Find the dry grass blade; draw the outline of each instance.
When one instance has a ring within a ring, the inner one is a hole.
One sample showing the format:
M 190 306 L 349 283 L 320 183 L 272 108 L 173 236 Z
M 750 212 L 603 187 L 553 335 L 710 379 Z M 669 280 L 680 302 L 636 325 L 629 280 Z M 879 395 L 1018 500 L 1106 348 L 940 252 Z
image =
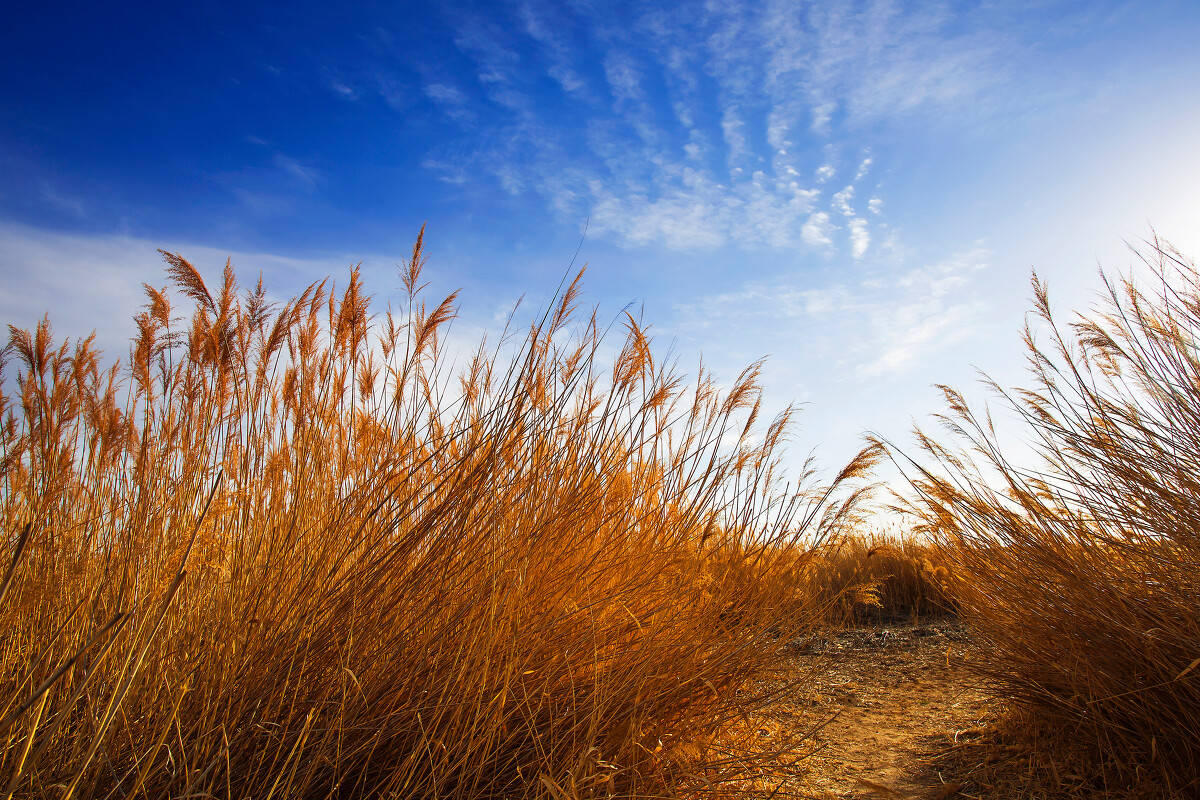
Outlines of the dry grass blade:
M 3 581 L 0 585 L 0 603 L 2 603 L 8 591 L 17 568 L 20 562 L 32 530 L 32 523 L 26 522 L 23 526 L 14 546 L 12 555 L 4 575 Z

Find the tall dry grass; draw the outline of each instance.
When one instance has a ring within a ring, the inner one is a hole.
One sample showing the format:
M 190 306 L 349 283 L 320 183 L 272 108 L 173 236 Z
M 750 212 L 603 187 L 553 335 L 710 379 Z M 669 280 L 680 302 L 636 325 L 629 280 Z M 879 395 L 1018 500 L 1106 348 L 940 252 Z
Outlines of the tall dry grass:
M 1036 459 L 1023 458 L 993 425 L 991 417 L 974 409 L 955 391 L 946 387 L 948 436 L 940 440 L 919 433 L 927 463 L 908 463 L 918 497 L 911 507 L 939 540 L 950 567 L 951 590 L 965 617 L 990 647 L 990 656 L 975 663 L 997 692 L 1091 753 L 1088 778 L 1097 786 L 1148 785 L 1170 797 L 1200 791 L 1200 519 L 1200 272 L 1177 252 L 1155 241 L 1144 257 L 1152 276 L 1148 283 L 1107 279 L 1102 307 L 1064 327 L 1055 320 L 1045 286 L 1034 277 L 1035 311 L 1048 339 L 1042 345 L 1028 324 L 1024 336 L 1032 379 L 1030 387 L 999 393 L 1036 449 Z
M 805 587 L 801 594 L 810 603 L 825 609 L 824 618 L 828 623 L 853 625 L 949 616 L 956 614 L 955 602 L 948 594 L 949 572 L 935 543 L 922 537 L 899 531 L 882 529 L 832 538 L 825 545 L 806 556 L 807 564 L 801 575 Z
M 753 367 L 722 395 L 704 373 L 690 384 L 657 359 L 641 325 L 627 317 L 623 347 L 610 369 L 596 360 L 604 332 L 595 317 L 576 319 L 578 277 L 524 334 L 477 356 L 456 376 L 442 347 L 456 297 L 428 307 L 421 300 L 421 239 L 403 273 L 407 294 L 399 308 L 375 313 L 356 269 L 338 294 L 325 281 L 274 307 L 261 284 L 242 293 L 228 264 L 215 293 L 182 256 L 164 253 L 175 294 L 148 286 L 127 368 L 105 367 L 90 340 L 56 343 L 47 321 L 33 331 L 12 330 L 0 442 L 5 558 L 0 598 L 0 788 L 4 797 L 508 797 L 661 796 L 750 786 L 767 756 L 736 736 L 737 721 L 771 699 L 765 681 L 779 662 L 779 626 L 806 622 L 793 594 L 803 544 L 842 524 L 858 496 L 836 488 L 867 468 L 870 453 L 857 460 L 827 489 L 788 487 L 776 476 L 786 414 L 756 437 L 759 407 Z

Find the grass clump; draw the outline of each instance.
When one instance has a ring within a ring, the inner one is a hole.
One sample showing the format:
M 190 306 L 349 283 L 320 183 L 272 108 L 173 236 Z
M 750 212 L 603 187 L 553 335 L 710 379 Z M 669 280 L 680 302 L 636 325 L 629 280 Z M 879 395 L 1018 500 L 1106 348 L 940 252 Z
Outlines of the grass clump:
M 340 294 L 324 281 L 275 306 L 261 284 L 241 293 L 229 264 L 215 293 L 183 256 L 164 253 L 173 285 L 191 305 L 184 320 L 170 292 L 147 286 L 127 369 L 104 367 L 91 341 L 54 343 L 48 321 L 33 331 L 13 330 L 7 354 L 16 395 L 4 397 L 0 446 L 5 568 L 0 600 L 0 790 L 18 797 L 509 797 L 658 796 L 760 786 L 766 758 L 737 723 L 772 698 L 767 686 L 781 652 L 780 626 L 805 624 L 807 611 L 793 601 L 797 570 L 805 569 L 804 543 L 840 526 L 858 498 L 836 488 L 869 466 L 869 451 L 825 489 L 787 487 L 775 474 L 787 414 L 757 436 L 757 370 L 751 367 L 722 395 L 703 372 L 691 384 L 656 359 L 642 325 L 626 317 L 624 344 L 611 369 L 596 360 L 603 333 L 595 318 L 576 320 L 578 277 L 522 336 L 510 335 L 454 375 L 443 346 L 456 297 L 428 308 L 420 299 L 421 239 L 403 273 L 403 306 L 376 315 L 356 269 Z
M 1001 697 L 1013 701 L 1041 731 L 1054 730 L 1060 743 L 1087 751 L 1085 775 L 1071 775 L 1096 788 L 1149 787 L 1154 794 L 1183 795 L 1200 785 L 1200 366 L 1200 272 L 1175 251 L 1155 241 L 1144 260 L 1152 276 L 1149 290 L 1129 278 L 1104 281 L 1107 289 L 1101 308 L 1064 327 L 1052 315 L 1045 286 L 1034 277 L 1035 316 L 1049 336 L 1044 346 L 1028 324 L 1024 335 L 1033 385 L 1002 394 L 1036 451 L 1030 459 L 1017 454 L 986 414 L 980 415 L 953 389 L 943 388 L 951 411 L 943 418 L 951 434 L 946 442 L 918 434 L 930 462 L 912 472 L 918 499 L 911 506 L 938 541 L 949 570 L 950 590 L 965 620 L 980 634 L 988 655 L 973 662 Z
M 807 596 L 825 609 L 825 618 L 829 623 L 856 625 L 946 616 L 955 614 L 955 605 L 946 590 L 949 583 L 948 569 L 934 543 L 923 537 L 889 531 L 872 531 L 867 533 L 835 537 L 811 556 L 811 563 L 803 573 Z

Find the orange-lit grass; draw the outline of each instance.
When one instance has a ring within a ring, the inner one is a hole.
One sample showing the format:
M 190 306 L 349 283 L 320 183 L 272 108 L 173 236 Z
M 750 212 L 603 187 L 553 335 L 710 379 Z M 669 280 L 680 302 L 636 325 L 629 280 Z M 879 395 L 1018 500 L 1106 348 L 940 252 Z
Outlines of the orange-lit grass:
M 420 301 L 421 239 L 406 269 L 404 307 L 374 316 L 356 270 L 339 296 L 324 282 L 273 308 L 261 285 L 241 295 L 229 265 L 215 294 L 182 256 L 164 253 L 174 285 L 192 304 L 187 321 L 167 293 L 148 286 L 128 371 L 103 368 L 89 341 L 55 345 L 47 322 L 32 332 L 13 330 L 8 351 L 20 395 L 4 402 L 2 498 L 9 568 L 0 599 L 0 790 L 23 797 L 368 797 L 659 796 L 739 785 L 770 754 L 710 745 L 715 735 L 771 699 L 763 681 L 778 664 L 781 626 L 806 624 L 792 594 L 804 544 L 841 525 L 858 495 L 785 487 L 774 474 L 786 416 L 755 438 L 758 396 L 752 367 L 722 396 L 703 373 L 690 385 L 655 359 L 641 327 L 629 317 L 623 349 L 610 369 L 595 360 L 602 333 L 595 319 L 574 320 L 578 278 L 503 358 L 483 345 L 459 378 L 451 374 L 441 343 L 454 313 L 454 295 L 431 309 Z M 871 461 L 867 452 L 837 479 L 856 479 Z
M 876 530 L 861 534 L 856 533 L 835 537 L 807 556 L 808 563 L 801 574 L 806 602 L 819 604 L 827 609 L 825 618 L 832 623 L 860 624 L 875 621 L 942 616 L 955 614 L 955 604 L 946 591 L 949 579 L 948 569 L 934 543 L 924 537 L 903 533 Z
M 1036 316 L 1048 331 L 1049 346 L 1039 345 L 1028 326 L 1025 335 L 1033 387 L 1002 394 L 1036 448 L 1038 461 L 1020 460 L 986 415 L 979 415 L 953 389 L 944 389 L 951 411 L 944 419 L 952 436 L 945 442 L 917 434 L 930 463 L 912 467 L 917 498 L 911 507 L 938 540 L 949 569 L 949 590 L 986 646 L 973 664 L 1000 696 L 1013 701 L 1034 720 L 1033 729 L 1048 730 L 1090 754 L 1086 776 L 1074 775 L 1099 787 L 1147 786 L 1158 796 L 1192 796 L 1200 787 L 1200 472 L 1200 272 L 1175 251 L 1155 241 L 1148 257 L 1153 290 L 1142 289 L 1132 278 L 1107 282 L 1104 306 L 1063 329 L 1052 316 L 1045 287 L 1035 278 Z

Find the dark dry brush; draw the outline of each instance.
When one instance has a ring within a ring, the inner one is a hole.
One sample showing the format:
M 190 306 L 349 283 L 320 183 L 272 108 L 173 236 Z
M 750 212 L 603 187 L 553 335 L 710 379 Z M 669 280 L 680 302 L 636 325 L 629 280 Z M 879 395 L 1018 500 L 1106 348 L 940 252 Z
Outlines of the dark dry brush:
M 406 269 L 404 307 L 374 316 L 356 270 L 338 295 L 324 282 L 273 308 L 262 286 L 241 294 L 229 266 L 216 293 L 182 256 L 164 253 L 175 288 L 190 302 L 186 321 L 167 292 L 149 287 L 127 369 L 104 368 L 90 341 L 56 344 L 47 324 L 12 335 L 0 440 L 4 566 L 0 616 L 0 793 L 22 797 L 470 797 L 657 796 L 751 788 L 769 754 L 735 722 L 766 703 L 783 644 L 779 626 L 805 624 L 805 605 L 795 600 L 804 544 L 843 525 L 855 495 L 781 485 L 775 471 L 786 415 L 755 437 L 758 402 L 753 368 L 722 395 L 704 373 L 689 385 L 656 359 L 641 326 L 627 318 L 623 348 L 610 369 L 596 362 L 602 332 L 595 319 L 573 320 L 578 280 L 561 291 L 543 318 L 496 350 L 481 349 L 459 377 L 452 374 L 441 342 L 454 313 L 454 296 L 429 309 L 420 301 L 421 240 Z M 838 482 L 857 477 L 870 457 L 852 463 Z
M 917 496 L 912 507 L 939 542 L 950 573 L 950 590 L 987 653 L 973 663 L 999 696 L 1024 710 L 1043 747 L 1058 748 L 1071 765 L 1069 780 L 1079 790 L 1142 791 L 1159 796 L 1184 796 L 1200 791 L 1200 471 L 1200 272 L 1176 252 L 1155 242 L 1149 251 L 1149 289 L 1129 278 L 1104 282 L 1108 290 L 1100 309 L 1063 328 L 1054 320 L 1045 287 L 1035 278 L 1036 316 L 1049 338 L 1044 346 L 1026 329 L 1032 387 L 1002 394 L 1036 448 L 1036 459 L 1021 458 L 991 424 L 950 388 L 944 389 L 950 408 L 945 441 L 918 434 L 929 463 L 911 468 Z M 1040 774 L 1050 784 L 1062 782 L 1051 761 Z

